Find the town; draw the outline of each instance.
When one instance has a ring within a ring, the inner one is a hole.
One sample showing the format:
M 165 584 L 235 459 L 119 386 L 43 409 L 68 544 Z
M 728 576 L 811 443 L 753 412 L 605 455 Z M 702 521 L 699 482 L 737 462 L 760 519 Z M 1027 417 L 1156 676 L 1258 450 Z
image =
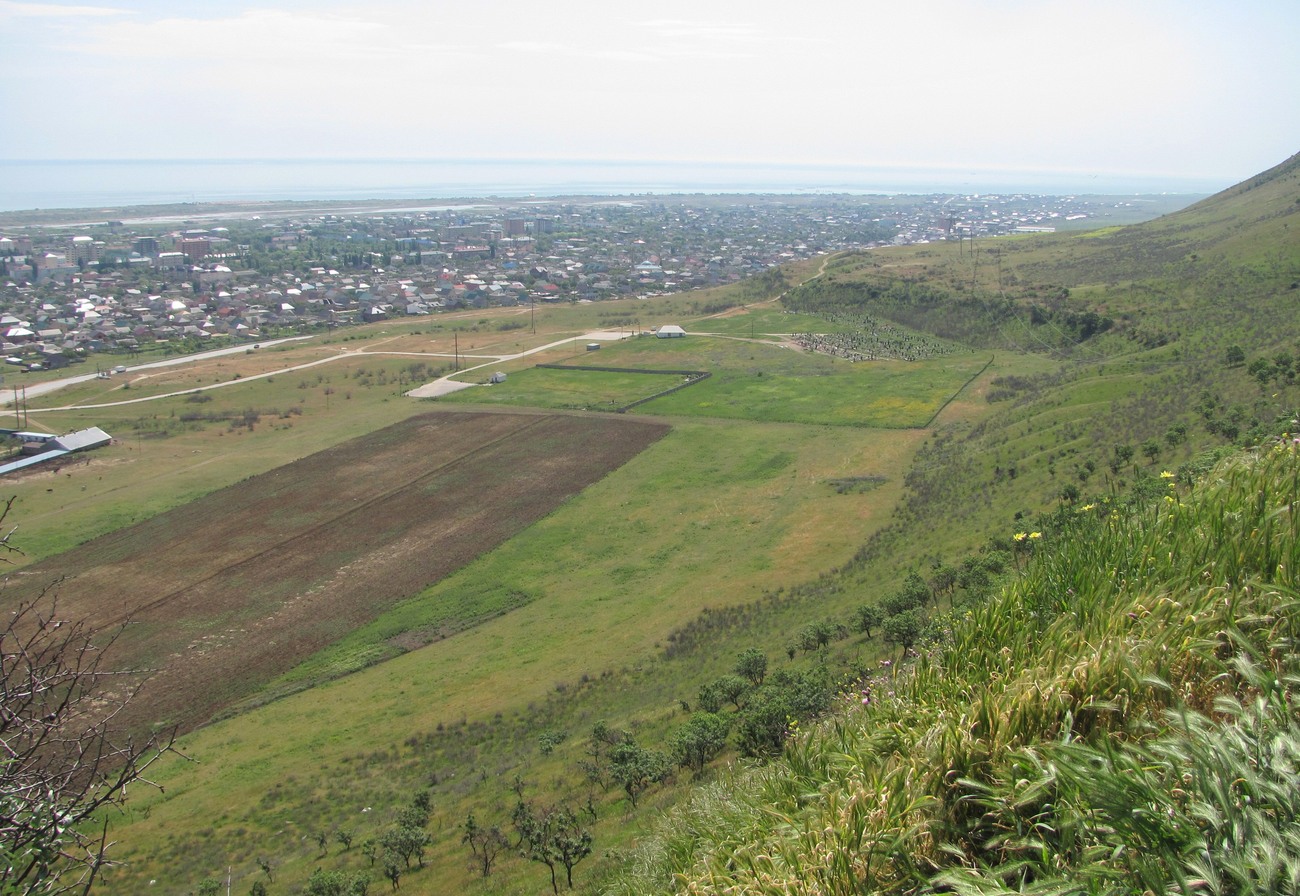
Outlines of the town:
M 0 356 L 21 370 L 59 369 L 101 354 L 135 355 L 148 348 L 178 354 L 227 343 L 299 334 L 398 316 L 435 314 L 451 310 L 652 296 L 739 281 L 787 261 L 847 249 L 1129 223 L 1168 209 L 1149 199 L 1094 196 L 859 196 L 837 195 L 635 196 L 386 207 L 341 203 L 300 208 L 232 209 L 228 214 L 174 215 L 73 225 L 0 226 Z

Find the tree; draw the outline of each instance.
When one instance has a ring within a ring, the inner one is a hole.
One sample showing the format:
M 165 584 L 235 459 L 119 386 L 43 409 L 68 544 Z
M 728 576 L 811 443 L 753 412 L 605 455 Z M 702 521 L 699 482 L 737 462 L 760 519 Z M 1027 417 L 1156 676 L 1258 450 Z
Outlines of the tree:
M 871 638 L 873 629 L 879 627 L 883 619 L 883 612 L 875 605 L 862 605 L 857 608 L 854 617 L 856 629 L 860 632 L 865 634 L 867 638 Z
M 716 713 L 721 711 L 723 698 L 714 681 L 702 686 L 697 695 L 697 705 L 702 712 L 709 713 Z
M 431 839 L 427 831 L 421 828 L 399 825 L 387 831 L 381 839 L 381 845 L 388 854 L 402 859 L 406 869 L 410 870 L 412 857 L 416 859 L 419 867 L 423 868 L 424 851 Z
M 83 622 L 59 618 L 55 599 L 45 594 L 32 603 L 22 604 L 9 613 L 0 632 L 0 739 L 5 754 L 0 766 L 0 852 L 6 861 L 0 867 L 0 894 L 54 894 L 88 889 L 108 858 L 107 820 L 92 829 L 87 822 L 105 807 L 123 805 L 130 785 L 143 780 L 149 767 L 172 748 L 173 733 L 154 735 L 139 741 L 112 728 L 114 719 L 138 692 L 139 675 L 109 671 L 102 661 L 118 633 L 95 631 Z M 0 539 L 0 548 L 12 550 L 7 535 Z M 6 517 L 12 500 L 0 512 L 0 522 Z
M 768 685 L 758 692 L 740 717 L 737 734 L 737 745 L 743 756 L 765 759 L 780 755 L 794 720 L 793 714 L 786 695 L 782 689 Z
M 750 647 L 741 652 L 738 656 L 734 672 L 748 680 L 755 687 L 761 685 L 766 674 L 767 668 L 767 657 L 761 650 L 755 647 Z
M 474 866 L 481 871 L 481 875 L 485 878 L 489 876 L 493 865 L 501 852 L 509 847 L 509 840 L 497 825 L 487 828 L 478 825 L 472 812 L 467 817 L 461 843 L 469 845 L 474 859 Z
M 823 649 L 828 645 L 834 634 L 834 628 L 828 622 L 821 621 L 805 625 L 796 635 L 796 642 L 799 648 L 806 652 Z
M 1118 474 L 1120 467 L 1132 460 L 1134 454 L 1134 450 L 1131 444 L 1116 444 L 1113 448 L 1113 457 L 1110 466 L 1112 473 Z
M 1150 438 L 1143 442 L 1141 446 L 1142 452 L 1149 462 L 1154 462 L 1159 455 L 1161 450 L 1160 442 L 1154 438 Z
M 306 891 L 307 896 L 366 896 L 370 881 L 369 876 L 361 872 L 350 873 L 339 871 L 328 871 L 317 868 L 308 879 Z
M 222 882 L 218 879 L 209 877 L 202 880 L 198 885 L 196 890 L 197 896 L 219 896 L 222 890 Z
M 586 753 L 589 758 L 579 763 L 589 781 L 601 787 L 602 791 L 607 791 L 612 782 L 608 776 L 608 766 L 604 760 L 610 748 L 620 743 L 626 738 L 626 734 L 620 730 L 611 728 L 605 721 L 601 720 L 594 725 Z
M 930 588 L 936 595 L 943 594 L 951 595 L 956 584 L 958 573 L 956 568 L 947 564 L 940 564 L 934 568 L 930 581 Z
M 746 679 L 736 675 L 732 674 L 722 676 L 714 682 L 713 686 L 720 698 L 732 704 L 736 709 L 740 709 L 742 700 L 750 690 L 750 684 Z
M 573 889 L 572 869 L 592 852 L 592 840 L 590 832 L 583 827 L 577 814 L 571 808 L 550 806 L 537 810 L 527 803 L 520 801 L 512 815 L 520 838 L 520 847 L 526 857 L 547 866 L 550 872 L 553 892 L 558 895 L 557 866 L 564 866 L 568 888 Z
M 654 784 L 662 781 L 671 773 L 671 765 L 667 757 L 661 752 L 645 749 L 631 740 L 627 740 L 611 749 L 610 756 L 611 776 L 615 782 L 622 786 L 633 808 L 637 806 L 639 795 Z
M 883 636 L 886 643 L 900 645 L 901 649 L 904 654 L 911 648 L 920 636 L 922 629 L 922 620 L 920 614 L 915 610 L 911 610 L 889 617 L 883 622 Z
M 670 742 L 674 757 L 679 765 L 688 767 L 697 772 L 702 771 L 705 765 L 720 753 L 725 746 L 730 724 L 725 718 L 714 713 L 703 712 L 694 714 L 684 725 L 673 734 Z
M 1228 347 L 1225 352 L 1225 363 L 1229 366 L 1236 366 L 1244 363 L 1246 355 L 1244 350 L 1240 345 L 1234 344 Z

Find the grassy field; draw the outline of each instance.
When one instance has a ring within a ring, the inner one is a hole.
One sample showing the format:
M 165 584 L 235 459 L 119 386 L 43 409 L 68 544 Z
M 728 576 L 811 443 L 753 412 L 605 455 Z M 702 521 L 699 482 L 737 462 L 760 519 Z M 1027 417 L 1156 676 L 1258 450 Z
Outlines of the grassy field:
M 163 773 L 168 793 L 156 799 L 142 793 L 136 823 L 117 830 L 134 862 L 132 870 L 107 877 L 112 892 L 131 892 L 147 874 L 172 890 L 186 886 L 188 870 L 145 860 L 128 845 L 186 827 L 189 819 L 225 814 L 229 821 L 214 844 L 222 855 L 249 856 L 289 820 L 304 826 L 322 779 L 301 773 L 305 762 L 346 777 L 351 795 L 330 809 L 329 824 L 365 826 L 361 808 L 383 800 L 408 773 L 395 771 L 365 786 L 352 777 L 360 745 L 380 740 L 397 748 L 403 767 L 427 768 L 403 742 L 433 736 L 439 729 L 484 726 L 500 733 L 474 749 L 475 760 L 445 765 L 442 776 L 457 768 L 438 809 L 449 825 L 479 800 L 500 800 L 510 769 L 536 757 L 537 713 L 560 688 L 578 690 L 584 680 L 610 683 L 602 713 L 636 705 L 662 721 L 709 665 L 687 664 L 649 686 L 636 670 L 663 667 L 659 655 L 671 631 L 703 610 L 754 599 L 774 583 L 799 581 L 849 557 L 862 539 L 885 522 L 908 457 L 919 438 L 837 428 L 725 423 L 680 423 L 665 439 L 537 524 L 340 643 L 270 688 L 272 694 L 356 668 L 404 649 L 409 635 L 435 642 L 363 672 L 204 729 L 187 739 L 184 750 L 202 763 L 198 771 L 180 762 Z M 871 493 L 840 495 L 830 481 L 863 474 L 882 476 L 886 482 Z M 297 848 L 281 852 L 286 877 L 313 859 Z M 494 607 L 503 614 L 456 634 L 466 621 Z M 279 791 L 275 813 L 258 809 L 264 795 Z M 455 856 L 454 836 L 438 849 Z M 174 849 L 198 849 L 188 840 Z
M 525 528 L 663 435 L 667 427 L 624 419 L 513 415 L 436 414 L 416 417 L 256 477 L 21 570 L 9 584 L 7 599 L 23 601 L 58 577 L 60 612 L 104 629 L 130 621 L 115 645 L 113 664 L 122 669 L 152 669 L 149 686 L 118 720 L 138 732 L 173 725 L 188 730 L 312 654 Z M 500 612 L 497 606 L 479 604 L 456 608 L 464 623 Z
M 682 339 L 637 338 L 568 359 L 563 364 L 673 371 L 708 371 L 712 377 L 637 407 L 635 412 L 678 417 L 709 417 L 777 422 L 911 428 L 923 426 L 989 362 L 988 356 L 965 354 L 912 362 L 851 362 L 760 340 L 693 336 Z M 614 409 L 674 387 L 677 381 L 627 373 L 528 369 L 489 389 L 466 389 L 438 400 L 448 404 L 477 404 L 592 409 Z
M 716 655 L 702 654 L 677 637 L 705 614 L 769 600 L 775 587 L 802 582 L 846 560 L 890 519 L 911 455 L 925 439 L 913 410 L 877 417 L 896 430 L 841 426 L 812 414 L 799 424 L 781 422 L 799 389 L 776 404 L 759 402 L 762 365 L 789 383 L 865 376 L 868 368 L 737 339 L 625 341 L 595 353 L 601 362 L 673 369 L 688 359 L 718 371 L 744 371 L 732 394 L 751 388 L 752 419 L 674 416 L 672 432 L 628 464 L 465 567 L 422 590 L 404 564 L 398 576 L 361 564 L 398 590 L 366 608 L 372 620 L 305 612 L 293 636 L 316 652 L 305 658 L 277 636 L 278 662 L 303 660 L 291 670 L 236 653 L 230 633 L 249 631 L 232 598 L 260 608 L 290 599 L 278 572 L 230 579 L 210 545 L 237 547 L 261 536 L 214 491 L 237 482 L 247 496 L 263 491 L 258 476 L 327 448 L 443 405 L 412 402 L 401 393 L 444 370 L 458 351 L 463 366 L 487 355 L 508 354 L 639 316 L 686 323 L 718 299 L 677 298 L 540 309 L 538 334 L 520 330 L 518 310 L 378 325 L 276 349 L 153 371 L 146 378 L 98 380 L 30 402 L 29 422 L 55 432 L 98 424 L 118 438 L 111 447 L 12 480 L 31 582 L 76 558 L 54 554 L 133 522 L 140 526 L 108 541 L 128 554 L 132 530 L 154 546 L 135 553 L 151 568 L 117 577 L 125 583 L 214 566 L 203 623 L 141 619 L 132 636 L 160 656 L 168 636 L 189 656 L 191 681 L 221 679 L 217 703 L 188 701 L 189 686 L 157 680 L 174 710 L 209 713 L 231 699 L 240 713 L 187 737 L 184 750 L 203 762 L 166 768 L 167 794 L 142 801 L 127 825 L 115 828 L 131 866 L 103 878 L 107 892 L 133 892 L 149 878 L 178 894 L 194 886 L 194 869 L 235 861 L 251 876 L 250 859 L 269 842 L 289 881 L 310 871 L 314 846 L 280 837 L 285 825 L 328 820 L 317 812 L 322 786 L 387 806 L 418 783 L 435 755 L 448 780 L 445 825 L 481 803 L 500 801 L 506 766 L 538 778 L 567 775 L 581 753 L 578 739 L 545 757 L 534 748 L 537 730 L 557 724 L 578 731 L 594 717 L 621 716 L 662 737 L 702 676 L 724 672 L 735 644 L 756 643 L 779 655 L 791 627 L 816 609 L 783 604 L 715 637 Z M 572 372 L 527 369 L 534 362 L 579 364 L 593 359 L 577 342 L 507 364 L 509 386 Z M 332 505 L 305 497 L 258 516 L 279 533 L 313 529 Z M 920 388 L 934 413 L 985 361 L 947 358 L 943 372 Z M 316 566 L 355 569 L 349 545 L 321 542 Z M 453 829 L 433 846 L 443 869 L 461 864 Z M 340 798 L 328 823 L 365 826 L 359 806 Z M 604 379 L 642 398 L 639 383 L 662 377 L 615 374 Z M 605 444 L 597 437 L 561 439 L 577 459 Z M 87 575 L 106 571 L 91 541 L 83 547 Z M 561 405 L 552 380 L 527 403 Z M 238 660 L 235 677 L 207 668 L 215 656 Z M 594 417 L 587 426 L 642 425 L 626 417 Z M 611 845 L 632 835 L 622 821 L 601 835 Z M 191 826 L 200 818 L 225 819 L 207 836 Z M 524 455 L 507 464 L 515 472 L 536 468 L 536 458 Z M 952 414 L 982 413 L 982 406 L 957 400 Z M 330 768 L 331 785 L 305 767 Z M 589 393 L 602 375 L 580 374 Z M 611 794 L 609 823 L 623 814 Z M 844 482 L 871 482 L 871 489 L 845 489 Z M 179 591 L 158 585 L 140 594 Z M 187 544 L 200 553 L 182 561 Z

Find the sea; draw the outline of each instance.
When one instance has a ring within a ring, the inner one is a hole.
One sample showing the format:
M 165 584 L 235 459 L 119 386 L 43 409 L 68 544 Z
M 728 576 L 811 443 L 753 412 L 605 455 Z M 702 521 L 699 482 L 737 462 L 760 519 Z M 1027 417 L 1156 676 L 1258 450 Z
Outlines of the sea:
M 0 211 L 109 208 L 161 204 L 274 201 L 502 198 L 692 194 L 961 194 L 1120 195 L 1171 193 L 1206 194 L 1230 185 L 1201 179 L 1097 173 L 927 167 L 688 162 L 526 159 L 150 159 L 0 160 Z

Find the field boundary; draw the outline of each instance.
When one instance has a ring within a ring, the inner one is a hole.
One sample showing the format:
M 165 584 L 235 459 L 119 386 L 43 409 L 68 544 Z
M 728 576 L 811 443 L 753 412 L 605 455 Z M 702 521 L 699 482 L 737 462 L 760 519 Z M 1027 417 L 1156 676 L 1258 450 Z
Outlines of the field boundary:
M 922 428 L 927 429 L 931 428 L 939 416 L 943 411 L 979 377 L 985 373 L 993 363 L 996 358 L 994 354 L 983 367 L 973 375 L 947 398 Z
M 713 374 L 708 371 L 611 367 L 588 365 L 536 364 L 536 368 L 614 373 L 685 376 L 687 381 L 614 409 L 613 413 L 624 413 L 638 406 L 662 397 L 669 395 L 710 378 Z

